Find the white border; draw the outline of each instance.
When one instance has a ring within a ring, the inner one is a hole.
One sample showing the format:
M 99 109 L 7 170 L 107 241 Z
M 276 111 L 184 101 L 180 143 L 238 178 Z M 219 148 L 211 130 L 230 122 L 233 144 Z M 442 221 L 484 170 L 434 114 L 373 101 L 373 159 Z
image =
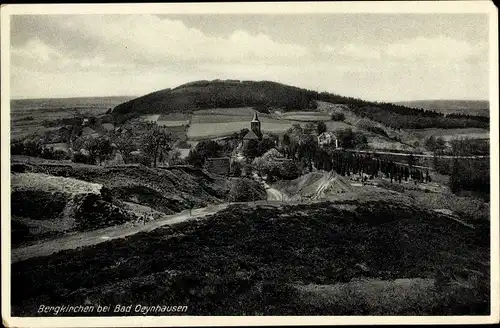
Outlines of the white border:
M 2 321 L 5 326 L 16 327 L 89 327 L 176 326 L 297 325 L 339 325 L 382 324 L 394 325 L 399 324 L 450 324 L 499 323 L 499 243 L 498 172 L 499 164 L 498 129 L 499 109 L 498 89 L 498 11 L 491 1 L 439 1 L 388 2 L 368 1 L 366 2 L 347 2 L 229 3 L 151 4 L 136 4 L 90 5 L 84 4 L 64 5 L 60 4 L 44 5 L 2 5 L 1 10 L 1 140 L 2 159 L 1 164 L 2 262 Z M 490 132 L 491 154 L 491 310 L 491 316 L 310 316 L 306 317 L 286 316 L 237 317 L 233 316 L 215 317 L 206 316 L 124 317 L 24 318 L 10 316 L 10 131 L 10 15 L 24 14 L 138 14 L 140 13 L 189 14 L 287 14 L 314 13 L 483 13 L 489 15 L 490 44 Z

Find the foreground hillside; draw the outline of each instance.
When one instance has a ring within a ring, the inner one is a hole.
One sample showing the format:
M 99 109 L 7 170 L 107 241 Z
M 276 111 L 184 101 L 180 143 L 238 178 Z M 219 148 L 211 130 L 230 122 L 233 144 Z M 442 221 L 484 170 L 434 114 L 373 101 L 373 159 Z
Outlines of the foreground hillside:
M 143 304 L 187 305 L 187 315 L 288 315 L 292 314 L 349 315 L 397 314 L 414 315 L 487 314 L 489 306 L 489 270 L 487 237 L 443 214 L 417 207 L 409 198 L 378 196 L 364 199 L 346 198 L 331 202 L 291 205 L 234 205 L 202 220 L 188 222 L 102 243 L 97 245 L 12 264 L 12 315 L 35 315 L 40 304 L 63 304 L 116 305 Z M 133 309 L 128 315 L 143 315 Z M 148 315 L 166 315 L 170 313 L 151 313 Z
M 107 167 L 50 161 L 34 163 L 14 157 L 11 176 L 12 188 L 11 198 L 12 218 L 12 238 L 15 245 L 56 236 L 73 231 L 85 231 L 141 219 L 153 220 L 163 215 L 179 212 L 185 209 L 203 207 L 209 204 L 220 203 L 235 195 L 230 194 L 234 183 L 244 183 L 246 189 L 253 189 L 256 199 L 265 198 L 265 192 L 261 186 L 255 182 L 247 179 L 228 179 L 224 177 L 211 175 L 202 170 L 179 166 L 167 169 L 148 168 L 142 165 L 130 165 Z

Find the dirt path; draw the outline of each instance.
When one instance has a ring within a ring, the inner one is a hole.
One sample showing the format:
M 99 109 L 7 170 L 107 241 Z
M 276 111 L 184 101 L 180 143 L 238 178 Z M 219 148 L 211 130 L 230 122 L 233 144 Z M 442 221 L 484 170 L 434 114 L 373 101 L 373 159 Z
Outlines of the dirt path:
M 287 201 L 289 200 L 288 196 L 276 189 L 269 186 L 270 185 L 265 184 L 266 191 L 267 195 L 267 200 L 272 201 Z
M 270 201 L 286 201 L 290 200 L 288 196 L 284 193 L 272 187 L 268 184 L 261 178 L 255 173 L 253 173 L 253 179 L 261 183 L 264 187 L 266 191 L 267 195 L 267 200 Z
M 228 203 L 213 205 L 203 208 L 193 209 L 190 216 L 189 209 L 173 215 L 167 216 L 163 219 L 140 224 L 127 223 L 122 225 L 114 226 L 87 232 L 79 233 L 74 234 L 32 245 L 11 250 L 11 263 L 17 262 L 31 258 L 45 256 L 64 250 L 74 249 L 81 247 L 89 246 L 101 243 L 109 240 L 126 237 L 144 231 L 150 231 L 165 225 L 171 225 L 190 220 L 207 216 L 218 212 L 228 207 Z
M 170 215 L 158 220 L 147 222 L 145 224 L 128 222 L 122 225 L 108 227 L 87 232 L 79 232 L 67 235 L 63 237 L 51 240 L 43 241 L 39 243 L 23 247 L 11 249 L 11 263 L 18 262 L 32 258 L 47 256 L 65 250 L 69 250 L 99 244 L 114 239 L 122 238 L 136 234 L 140 232 L 151 231 L 157 228 L 168 225 L 172 225 L 191 220 L 205 217 L 216 213 L 227 208 L 229 205 L 244 204 L 251 206 L 275 206 L 279 207 L 283 205 L 280 192 L 271 187 L 268 194 L 272 193 L 276 199 L 263 200 L 252 202 L 239 202 L 218 204 L 192 210 L 191 215 L 188 209 L 176 214 Z M 293 205 L 304 204 L 299 201 L 292 201 L 286 198 L 288 205 Z M 306 203 L 315 203 L 321 201 L 309 201 Z

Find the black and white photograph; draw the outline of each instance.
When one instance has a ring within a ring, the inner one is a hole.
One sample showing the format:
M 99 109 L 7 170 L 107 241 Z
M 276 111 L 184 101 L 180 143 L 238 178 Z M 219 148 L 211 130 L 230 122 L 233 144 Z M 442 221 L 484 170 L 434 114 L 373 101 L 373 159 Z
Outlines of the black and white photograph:
M 2 313 L 5 326 L 89 326 L 101 319 L 114 326 L 151 325 L 179 322 L 218 325 L 220 316 L 239 318 L 296 317 L 337 325 L 336 316 L 348 320 L 370 316 L 367 322 L 390 317 L 430 323 L 457 322 L 457 316 L 475 322 L 498 322 L 498 34 L 497 8 L 489 1 L 429 3 L 382 3 L 237 3 L 138 5 L 8 5 L 2 7 Z

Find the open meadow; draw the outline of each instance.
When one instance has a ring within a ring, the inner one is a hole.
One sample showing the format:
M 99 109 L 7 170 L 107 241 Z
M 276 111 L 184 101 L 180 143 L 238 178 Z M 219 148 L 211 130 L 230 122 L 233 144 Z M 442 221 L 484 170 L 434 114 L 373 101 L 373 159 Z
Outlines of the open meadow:
M 20 138 L 35 133 L 44 134 L 42 133 L 56 129 L 59 127 L 48 127 L 44 126 L 44 121 L 52 121 L 65 118 L 71 118 L 79 114 L 85 114 L 98 115 L 106 113 L 109 109 L 133 97 L 93 97 L 91 98 L 59 98 L 37 99 L 25 99 L 11 100 L 11 109 L 10 113 L 11 119 L 11 139 Z

